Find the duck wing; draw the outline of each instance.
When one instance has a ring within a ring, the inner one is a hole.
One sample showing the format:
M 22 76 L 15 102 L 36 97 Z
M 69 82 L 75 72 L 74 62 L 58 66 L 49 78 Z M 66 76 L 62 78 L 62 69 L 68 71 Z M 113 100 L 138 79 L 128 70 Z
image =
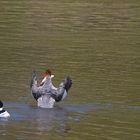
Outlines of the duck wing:
M 55 99 L 56 102 L 62 101 L 67 95 L 68 92 L 72 85 L 72 80 L 68 75 L 60 84 L 59 86 L 56 90 L 52 89 L 51 89 L 50 93 L 51 91 L 51 97 Z
M 42 93 L 41 88 L 38 87 L 37 82 L 37 75 L 35 71 L 34 72 L 33 70 L 30 84 L 31 92 L 31 93 L 35 99 L 36 100 L 43 95 L 43 91 Z
M 50 91 L 52 88 L 53 87 L 54 87 L 52 84 L 52 82 L 51 77 L 48 77 L 42 86 L 38 86 L 37 81 L 37 75 L 35 71 L 33 71 L 30 85 L 31 91 L 31 93 L 36 100 L 42 96 L 42 95 L 46 95 L 46 96 L 51 94 Z

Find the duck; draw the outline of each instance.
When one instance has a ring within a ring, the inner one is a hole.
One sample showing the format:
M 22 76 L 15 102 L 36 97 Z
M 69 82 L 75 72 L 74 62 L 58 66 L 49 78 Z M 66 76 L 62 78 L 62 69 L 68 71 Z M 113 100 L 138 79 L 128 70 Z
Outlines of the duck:
M 7 111 L 3 109 L 3 103 L 4 102 L 0 101 L 0 118 L 5 118 L 10 117 L 10 115 Z
M 37 102 L 38 107 L 45 108 L 53 108 L 55 103 L 58 102 L 59 102 L 65 99 L 68 94 L 68 92 L 72 85 L 72 78 L 71 80 L 70 76 L 66 76 L 61 82 L 57 88 L 52 84 L 52 77 L 53 79 L 54 75 L 49 74 L 45 80 L 43 80 L 43 86 L 42 84 L 38 86 L 37 81 L 37 76 L 36 71 L 33 71 L 30 85 L 31 91 L 31 93 L 34 98 Z

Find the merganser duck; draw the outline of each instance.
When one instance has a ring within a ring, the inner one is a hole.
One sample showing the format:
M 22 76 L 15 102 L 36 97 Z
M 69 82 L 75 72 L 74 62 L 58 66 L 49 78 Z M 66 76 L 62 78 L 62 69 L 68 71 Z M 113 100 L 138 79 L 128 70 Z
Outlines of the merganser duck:
M 3 109 L 3 104 L 1 100 L 0 103 L 0 118 L 5 118 L 10 117 L 10 114 L 6 111 Z
M 52 83 L 52 77 L 53 79 L 54 75 L 48 75 L 48 77 L 44 80 L 43 81 L 43 85 L 39 86 L 37 84 L 37 78 L 36 73 L 37 72 L 33 71 L 32 76 L 30 87 L 31 87 L 31 92 L 36 101 L 37 101 L 38 107 L 47 108 L 53 108 L 55 102 L 59 102 L 63 100 L 67 95 L 68 94 L 68 90 L 69 90 L 72 84 L 72 81 L 70 77 L 68 76 L 62 81 L 58 87 L 59 88 L 54 87 L 54 85 Z

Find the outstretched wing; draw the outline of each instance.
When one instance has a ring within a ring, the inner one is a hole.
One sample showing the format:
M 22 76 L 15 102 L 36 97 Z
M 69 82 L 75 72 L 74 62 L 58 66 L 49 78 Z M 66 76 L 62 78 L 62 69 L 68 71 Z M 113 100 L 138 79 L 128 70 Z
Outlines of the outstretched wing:
M 33 96 L 36 100 L 43 95 L 50 95 L 50 91 L 52 87 L 52 84 L 51 77 L 48 77 L 47 79 L 42 86 L 38 86 L 37 83 L 37 78 L 36 73 L 37 72 L 33 71 L 31 81 L 30 88 L 31 86 L 31 92 Z
M 32 75 L 30 84 L 30 88 L 33 88 L 31 87 L 35 84 L 37 84 L 37 78 L 35 70 L 34 72 L 33 70 Z
M 31 93 L 36 100 L 40 97 L 41 97 L 41 95 L 38 91 L 37 82 L 37 78 L 35 70 L 34 72 L 33 70 L 30 84 L 31 92 Z
M 56 102 L 58 102 L 64 99 L 66 96 L 68 92 L 72 85 L 72 81 L 70 77 L 68 75 L 60 84 L 58 88 L 56 89 L 58 90 L 51 89 L 51 97 L 55 99 Z

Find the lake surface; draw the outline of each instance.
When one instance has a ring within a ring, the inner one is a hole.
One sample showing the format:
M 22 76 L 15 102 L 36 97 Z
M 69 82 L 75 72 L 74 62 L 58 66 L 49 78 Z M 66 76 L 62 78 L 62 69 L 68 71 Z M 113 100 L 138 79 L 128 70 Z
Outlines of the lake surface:
M 128 0 L 124 1 L 120 0 L 75 0 L 66 1 L 62 0 L 23 0 L 1 0 L 0 3 L 0 99 L 4 102 L 5 108 L 12 116 L 8 119 L 0 119 L 0 139 L 5 140 L 93 140 L 140 140 L 140 2 L 137 0 Z M 43 109 L 37 108 L 35 100 L 32 98 L 29 87 L 32 71 L 36 69 L 38 76 L 38 81 L 41 81 L 43 72 L 49 67 L 55 76 L 52 83 L 57 87 L 60 82 L 66 75 L 70 75 L 73 80 L 73 84 L 66 99 L 62 103 L 57 103 L 53 109 Z

